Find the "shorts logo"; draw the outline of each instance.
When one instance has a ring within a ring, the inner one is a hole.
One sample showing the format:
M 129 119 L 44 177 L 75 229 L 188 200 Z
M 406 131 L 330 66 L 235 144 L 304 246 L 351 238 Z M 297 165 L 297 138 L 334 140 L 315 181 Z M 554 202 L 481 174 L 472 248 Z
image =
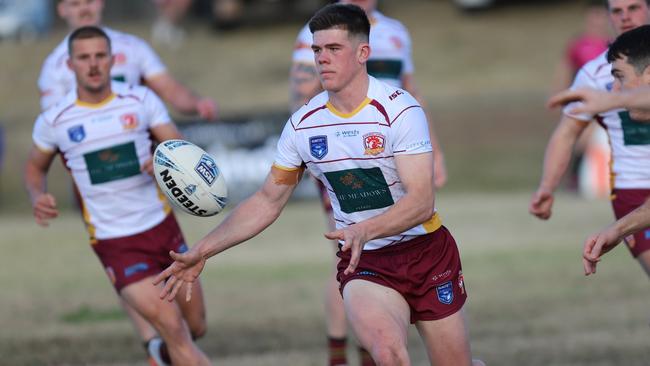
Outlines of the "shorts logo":
M 629 248 L 634 248 L 635 244 L 636 244 L 635 241 L 634 235 L 630 235 L 624 238 L 624 239 Z
M 203 154 L 198 164 L 196 165 L 195 170 L 204 181 L 210 186 L 214 183 L 219 174 L 219 171 L 215 162 L 209 155 Z
M 366 270 L 363 270 L 356 273 L 356 276 L 376 276 L 378 275 L 374 272 Z
M 437 287 L 436 286 L 436 291 L 438 299 L 441 303 L 448 305 L 452 303 L 453 301 L 453 288 L 452 283 L 453 282 L 449 281 Z
M 135 129 L 138 125 L 138 121 L 137 116 L 135 113 L 128 113 L 121 116 L 120 115 L 120 120 L 122 124 L 124 130 L 131 130 Z
M 185 253 L 188 249 L 188 245 L 187 247 L 186 243 L 181 243 L 178 247 L 176 251 L 178 253 Z
M 70 140 L 74 142 L 81 142 L 85 137 L 85 131 L 83 125 L 77 125 L 72 127 L 71 127 L 67 130 Z
M 323 135 L 313 136 L 309 138 L 310 150 L 311 155 L 320 161 L 328 152 L 328 145 L 327 136 Z
M 149 265 L 146 263 L 141 262 L 130 266 L 124 269 L 124 273 L 125 277 L 129 277 L 137 273 L 142 272 L 143 272 L 149 269 Z
M 373 132 L 374 133 L 365 134 L 363 137 L 364 146 L 365 150 L 364 155 L 377 155 L 385 151 L 385 136 L 379 133 Z

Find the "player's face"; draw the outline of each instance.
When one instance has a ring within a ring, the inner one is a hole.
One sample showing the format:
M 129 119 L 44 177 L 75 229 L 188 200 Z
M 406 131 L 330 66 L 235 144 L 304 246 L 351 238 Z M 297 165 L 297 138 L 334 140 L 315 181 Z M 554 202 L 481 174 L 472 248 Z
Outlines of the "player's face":
M 104 4 L 103 0 L 63 0 L 59 2 L 57 9 L 59 16 L 65 20 L 71 29 L 75 29 L 84 26 L 96 26 L 100 24 Z
M 75 74 L 78 87 L 92 94 L 100 94 L 110 88 L 110 72 L 113 62 L 113 60 L 107 40 L 101 37 L 96 37 L 85 39 L 78 39 L 73 42 L 71 55 L 68 61 L 68 65 Z
M 368 43 L 362 41 L 356 37 L 349 37 L 347 30 L 337 29 L 329 29 L 325 30 L 316 31 L 313 36 L 312 50 L 314 51 L 315 64 L 324 90 L 332 92 L 337 92 L 343 89 L 364 68 L 370 51 Z
M 613 89 L 616 91 L 626 91 L 635 89 L 644 86 L 650 85 L 650 68 L 646 68 L 644 72 L 640 73 L 630 64 L 627 61 L 627 57 L 623 56 L 623 58 L 616 59 L 612 64 L 612 75 L 614 76 L 615 82 Z M 650 121 L 650 113 L 646 110 L 641 110 L 629 109 L 630 117 L 638 121 Z
M 353 4 L 358 6 L 362 8 L 368 14 L 372 12 L 376 9 L 377 4 L 377 0 L 342 0 L 339 2 L 346 4 Z
M 650 21 L 650 11 L 645 0 L 609 0 L 608 3 L 610 20 L 618 36 L 619 35 L 630 30 L 649 23 Z

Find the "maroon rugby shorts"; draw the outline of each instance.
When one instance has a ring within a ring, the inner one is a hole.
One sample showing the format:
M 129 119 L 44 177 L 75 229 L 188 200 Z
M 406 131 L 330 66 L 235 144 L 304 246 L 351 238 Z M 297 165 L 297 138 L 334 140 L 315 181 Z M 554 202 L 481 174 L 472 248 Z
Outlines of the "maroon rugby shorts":
M 461 309 L 467 298 L 459 253 L 455 240 L 445 227 L 441 226 L 438 230 L 406 242 L 374 250 L 363 251 L 359 264 L 354 273 L 345 276 L 344 271 L 349 264 L 351 250 L 336 253 L 340 260 L 337 266 L 338 272 L 337 276 L 341 292 L 348 282 L 354 280 L 365 280 L 394 289 L 402 295 L 409 305 L 411 312 L 411 322 L 442 319 L 455 313 Z
M 123 237 L 101 240 L 92 246 L 105 269 L 108 276 L 117 292 L 126 286 L 152 276 L 156 275 L 169 266 L 173 262 L 168 251 L 184 252 L 188 249 L 179 226 L 173 214 L 169 214 L 161 223 L 150 229 L 139 234 Z
M 619 219 L 643 204 L 650 196 L 650 189 L 614 189 L 613 192 L 612 206 L 617 220 Z M 650 229 L 645 229 L 627 237 L 624 240 L 633 257 L 637 257 L 642 253 L 650 249 Z

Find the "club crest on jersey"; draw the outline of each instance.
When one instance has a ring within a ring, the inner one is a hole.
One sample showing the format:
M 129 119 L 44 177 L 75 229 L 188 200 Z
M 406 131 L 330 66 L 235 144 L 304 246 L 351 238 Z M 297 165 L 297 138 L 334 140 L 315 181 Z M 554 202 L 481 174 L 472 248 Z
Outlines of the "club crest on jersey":
M 212 158 L 208 154 L 203 154 L 200 160 L 196 166 L 195 170 L 204 181 L 210 186 L 211 186 L 219 175 L 219 171 L 216 164 Z
M 363 136 L 363 141 L 365 150 L 364 155 L 377 155 L 385 151 L 385 136 L 380 133 L 372 132 Z
M 453 288 L 452 283 L 453 282 L 449 281 L 437 287 L 436 286 L 436 291 L 438 300 L 442 303 L 448 305 L 452 303 L 453 301 Z
M 323 135 L 313 136 L 309 138 L 310 150 L 311 155 L 320 161 L 328 152 L 328 143 L 327 136 Z
M 85 131 L 83 125 L 77 125 L 72 127 L 71 127 L 67 130 L 70 140 L 74 142 L 81 142 L 85 137 Z
M 138 122 L 137 115 L 134 113 L 128 113 L 121 116 L 120 115 L 120 120 L 122 124 L 124 130 L 130 130 L 134 129 L 138 126 Z

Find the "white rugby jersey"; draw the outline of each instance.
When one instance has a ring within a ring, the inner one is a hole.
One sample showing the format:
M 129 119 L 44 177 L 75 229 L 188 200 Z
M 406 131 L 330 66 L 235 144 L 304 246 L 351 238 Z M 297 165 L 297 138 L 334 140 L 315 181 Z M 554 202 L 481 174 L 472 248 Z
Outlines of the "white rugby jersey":
M 564 108 L 564 113 L 571 117 L 585 121 L 591 121 L 594 117 L 607 131 L 611 148 L 611 170 L 613 187 L 621 189 L 643 189 L 650 188 L 650 125 L 632 120 L 628 112 L 623 109 L 612 110 L 595 116 L 585 114 L 581 115 L 570 114 L 570 110 L 577 104 L 573 103 Z M 573 89 L 585 87 L 589 87 L 603 91 L 611 91 L 615 79 L 611 74 L 612 65 L 608 63 L 605 52 L 583 66 L 578 73 L 571 88 Z
M 102 27 L 111 41 L 112 52 L 115 58 L 115 63 L 111 70 L 112 79 L 125 82 L 131 85 L 141 85 L 141 80 L 166 71 L 165 67 L 153 49 L 143 40 L 135 36 L 108 28 Z M 68 51 L 68 37 L 66 37 L 45 60 L 38 81 L 38 85 L 41 97 L 40 101 L 42 110 L 49 108 L 76 86 L 75 74 L 67 67 Z
M 329 103 L 327 92 L 322 92 L 291 116 L 285 127 L 278 143 L 278 149 L 274 165 L 282 170 L 294 170 L 306 165 L 312 175 L 324 184 L 330 197 L 337 228 L 343 228 L 381 214 L 386 211 L 406 193 L 397 172 L 394 159 L 395 155 L 427 153 L 432 151 L 426 117 L 422 109 L 415 99 L 405 91 L 394 87 L 370 77 L 367 99 L 351 114 L 342 114 Z M 364 250 L 371 250 L 399 243 L 436 230 L 441 226 L 438 215 L 434 214 L 430 221 L 394 236 L 372 240 L 365 244 Z
M 374 11 L 371 16 L 371 28 L 369 40 L 371 52 L 367 65 L 369 74 L 382 81 L 398 87 L 402 87 L 402 76 L 406 74 L 412 74 L 414 70 L 411 47 L 411 38 L 406 28 L 399 21 L 385 16 L 378 11 Z M 295 44 L 292 58 L 294 62 L 314 64 L 314 56 L 311 46 L 313 42 L 313 36 L 307 24 L 299 33 Z
M 140 171 L 142 164 L 151 157 L 152 140 L 148 128 L 172 122 L 161 100 L 148 88 L 112 82 L 113 94 L 100 104 L 88 104 L 77 100 L 76 89 L 67 94 L 60 102 L 40 115 L 36 121 L 33 133 L 33 141 L 38 148 L 49 152 L 58 150 L 63 156 L 66 166 L 70 171 L 83 199 L 84 216 L 91 238 L 106 239 L 131 235 L 142 232 L 160 223 L 171 210 L 165 198 L 160 194 L 152 177 Z

